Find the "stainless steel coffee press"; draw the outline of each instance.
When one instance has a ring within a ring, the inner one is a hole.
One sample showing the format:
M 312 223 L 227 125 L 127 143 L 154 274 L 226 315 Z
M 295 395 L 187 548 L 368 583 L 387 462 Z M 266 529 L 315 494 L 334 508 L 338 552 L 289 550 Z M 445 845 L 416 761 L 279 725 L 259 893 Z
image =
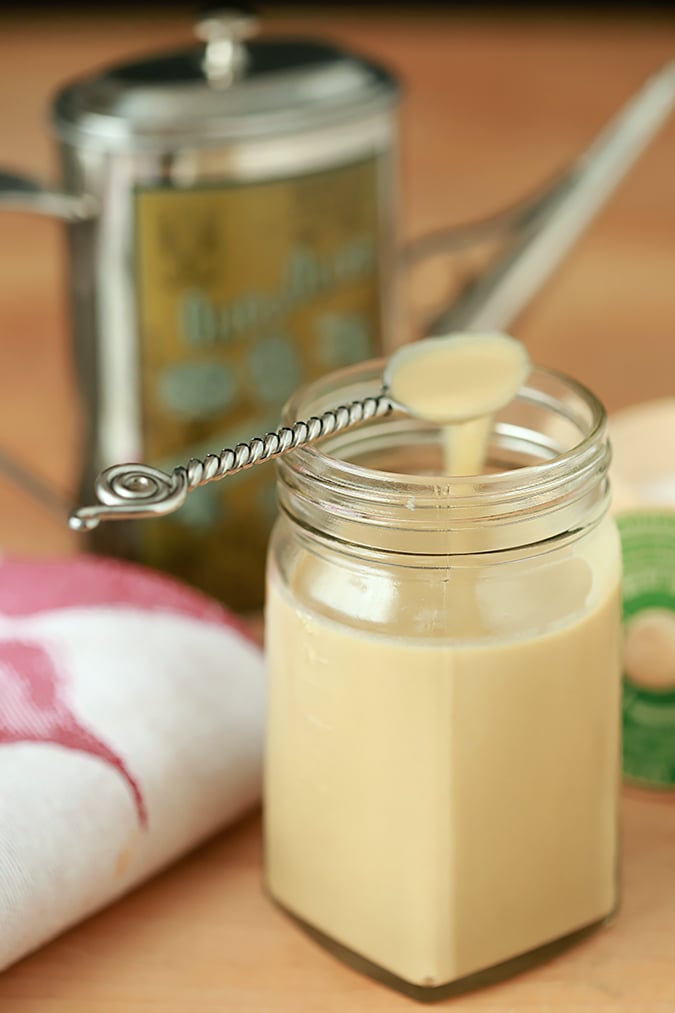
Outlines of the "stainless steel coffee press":
M 108 69 L 68 85 L 56 96 L 50 113 L 61 162 L 61 188 L 49 191 L 19 177 L 2 176 L 0 204 L 58 217 L 67 222 L 75 357 L 87 424 L 80 488 L 84 496 L 100 469 L 118 460 L 143 459 L 165 469 L 216 444 L 237 443 L 245 434 L 274 427 L 282 404 L 299 383 L 386 349 L 392 311 L 397 81 L 385 68 L 323 41 L 285 37 L 259 37 L 256 18 L 242 10 L 213 11 L 196 25 L 199 44 Z M 124 556 L 177 574 L 242 610 L 262 603 L 264 556 L 274 510 L 274 476 L 259 472 L 195 497 L 180 517 L 160 526 L 132 525 L 92 535 L 91 548 Z M 213 548 L 235 528 L 238 545 L 221 556 Z

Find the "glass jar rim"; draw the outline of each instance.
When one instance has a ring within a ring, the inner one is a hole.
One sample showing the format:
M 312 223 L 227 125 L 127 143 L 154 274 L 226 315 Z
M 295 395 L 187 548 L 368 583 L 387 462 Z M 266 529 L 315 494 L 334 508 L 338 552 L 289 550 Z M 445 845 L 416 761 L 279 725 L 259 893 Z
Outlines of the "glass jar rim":
M 390 415 L 374 419 L 344 433 L 325 437 L 320 444 L 301 447 L 278 461 L 281 507 L 306 526 L 313 526 L 311 512 L 315 509 L 360 522 L 349 529 L 348 537 L 353 540 L 362 526 L 370 527 L 371 535 L 362 534 L 364 543 L 373 540 L 372 529 L 393 524 L 399 532 L 429 527 L 432 517 L 437 530 L 466 530 L 479 524 L 494 528 L 548 512 L 552 523 L 547 526 L 548 537 L 569 531 L 582 515 L 588 518 L 590 494 L 597 516 L 605 512 L 608 499 L 609 446 L 606 436 L 606 412 L 601 402 L 587 387 L 562 372 L 535 365 L 513 401 L 547 410 L 578 432 L 580 439 L 559 453 L 542 438 L 540 445 L 546 459 L 512 469 L 478 476 L 455 476 L 404 474 L 372 468 L 330 453 L 331 447 L 356 447 L 387 427 L 392 437 L 410 427 L 411 419 L 393 420 Z M 376 359 L 335 371 L 298 389 L 283 408 L 283 424 L 288 425 L 361 398 L 381 394 L 384 359 Z M 538 540 L 543 527 L 521 526 L 507 540 L 512 546 Z M 325 516 L 325 525 L 335 533 L 335 523 Z M 446 509 L 439 511 L 439 490 Z M 496 423 L 508 435 L 508 423 Z M 413 551 L 420 551 L 417 539 Z

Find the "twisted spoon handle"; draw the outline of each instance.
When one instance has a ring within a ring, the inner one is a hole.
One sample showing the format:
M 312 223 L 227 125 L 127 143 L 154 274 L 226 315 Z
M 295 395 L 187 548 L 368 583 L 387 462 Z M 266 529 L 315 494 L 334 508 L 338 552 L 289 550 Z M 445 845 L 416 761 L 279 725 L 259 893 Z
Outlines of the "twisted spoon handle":
M 187 464 L 176 467 L 170 475 L 158 469 L 142 464 L 117 464 L 103 471 L 96 480 L 95 489 L 99 505 L 78 508 L 69 515 L 69 527 L 81 531 L 92 530 L 103 520 L 123 520 L 161 516 L 172 512 L 181 506 L 191 490 L 267 460 L 278 457 L 304 445 L 367 420 L 387 414 L 393 406 L 388 394 L 383 393 L 328 410 L 305 421 L 298 421 L 291 427 L 282 427 L 262 437 L 256 437 L 231 449 L 224 449 L 218 454 L 209 454 L 202 460 L 193 458 Z

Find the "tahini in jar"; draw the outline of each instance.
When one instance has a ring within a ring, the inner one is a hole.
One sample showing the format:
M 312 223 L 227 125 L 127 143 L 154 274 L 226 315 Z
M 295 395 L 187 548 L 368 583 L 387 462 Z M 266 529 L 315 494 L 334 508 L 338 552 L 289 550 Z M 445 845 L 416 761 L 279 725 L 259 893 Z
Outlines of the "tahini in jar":
M 603 408 L 589 391 L 563 375 L 536 367 L 511 403 L 496 414 L 489 434 L 483 475 L 444 476 L 442 428 L 395 413 L 301 450 L 279 461 L 279 516 L 269 554 L 266 623 L 269 699 L 265 784 L 265 876 L 269 894 L 331 949 L 367 972 L 420 999 L 438 998 L 525 967 L 611 918 L 618 904 L 618 790 L 620 778 L 620 548 L 615 525 L 607 513 L 609 456 Z M 286 419 L 304 418 L 380 389 L 382 362 L 341 371 L 300 391 L 287 407 Z

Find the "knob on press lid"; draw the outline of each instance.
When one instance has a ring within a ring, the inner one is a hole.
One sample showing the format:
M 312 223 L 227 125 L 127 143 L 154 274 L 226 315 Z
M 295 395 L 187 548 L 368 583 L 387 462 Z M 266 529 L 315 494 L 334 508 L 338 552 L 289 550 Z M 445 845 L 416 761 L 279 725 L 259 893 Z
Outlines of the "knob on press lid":
M 242 7 L 208 9 L 194 26 L 201 44 L 173 52 L 166 52 L 111 67 L 71 83 L 57 95 L 51 116 L 57 133 L 66 143 L 93 145 L 109 149 L 169 147 L 181 140 L 196 142 L 223 141 L 283 134 L 337 123 L 392 105 L 399 91 L 395 77 L 384 68 L 336 46 L 315 39 L 279 36 L 259 37 L 257 19 L 250 9 Z

